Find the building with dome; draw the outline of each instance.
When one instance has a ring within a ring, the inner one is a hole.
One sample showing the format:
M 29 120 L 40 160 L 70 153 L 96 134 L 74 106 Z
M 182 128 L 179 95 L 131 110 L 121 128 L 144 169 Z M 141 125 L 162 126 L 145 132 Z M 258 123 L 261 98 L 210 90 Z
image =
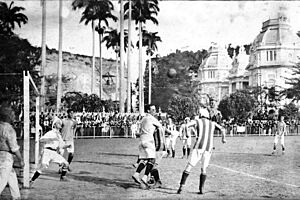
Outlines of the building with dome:
M 292 67 L 295 66 L 295 63 L 299 62 L 300 48 L 300 39 L 292 30 L 290 24 L 290 20 L 285 12 L 279 12 L 276 18 L 265 21 L 262 25 L 262 29 L 253 42 L 250 51 L 250 56 L 249 63 L 246 69 L 249 71 L 249 87 L 255 87 L 257 86 L 267 88 L 274 87 L 278 90 L 290 87 L 287 83 L 286 77 L 291 77 Z
M 229 93 L 229 83 L 227 78 L 229 74 L 229 70 L 231 69 L 231 65 L 232 61 L 228 55 L 225 47 L 221 47 L 215 43 L 212 44 L 208 51 L 208 57 L 205 59 L 203 61 L 199 68 L 198 74 L 199 88 L 203 96 L 201 100 L 203 104 L 207 103 L 207 98 L 213 98 L 218 104 L 222 98 Z
M 233 56 L 232 64 L 232 68 L 230 69 L 228 77 L 229 83 L 229 94 L 236 92 L 238 90 L 240 90 L 245 89 L 249 87 L 249 73 L 246 69 L 247 65 L 248 67 L 249 59 L 249 55 L 247 55 L 245 50 L 243 49 L 245 48 L 240 48 L 239 53 L 239 54 Z

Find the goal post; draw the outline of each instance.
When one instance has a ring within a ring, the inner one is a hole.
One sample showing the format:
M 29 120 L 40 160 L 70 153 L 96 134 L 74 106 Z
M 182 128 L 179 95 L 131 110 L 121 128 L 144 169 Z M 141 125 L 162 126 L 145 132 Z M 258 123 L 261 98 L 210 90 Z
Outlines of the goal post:
M 24 104 L 23 111 L 24 115 L 23 128 L 23 157 L 25 165 L 24 164 L 23 173 L 23 186 L 28 188 L 29 187 L 30 175 L 30 115 L 30 85 L 32 85 L 36 94 L 36 98 L 35 99 L 36 103 L 35 108 L 35 119 L 36 117 L 35 124 L 35 167 L 36 167 L 38 163 L 39 153 L 39 102 L 39 96 L 40 94 L 29 72 L 27 71 L 23 71 L 23 100 Z

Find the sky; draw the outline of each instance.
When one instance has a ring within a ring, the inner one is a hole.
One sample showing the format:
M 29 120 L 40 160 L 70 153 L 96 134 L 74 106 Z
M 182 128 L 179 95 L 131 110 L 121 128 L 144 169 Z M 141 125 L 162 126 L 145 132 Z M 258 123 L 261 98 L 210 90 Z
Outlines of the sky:
M 211 43 L 215 42 L 224 47 L 230 43 L 235 46 L 238 45 L 250 44 L 260 32 L 264 21 L 277 17 L 277 12 L 280 8 L 284 7 L 290 18 L 292 26 L 295 32 L 300 30 L 300 24 L 296 20 L 300 18 L 300 2 L 296 1 L 179 1 L 164 0 L 159 2 L 160 11 L 157 17 L 159 24 L 158 26 L 148 22 L 144 25 L 149 32 L 157 32 L 163 41 L 157 44 L 158 48 L 157 54 L 164 56 L 169 54 L 177 49 L 183 51 L 187 50 L 191 51 L 195 51 L 209 48 Z M 63 51 L 87 55 L 92 55 L 92 38 L 91 25 L 85 25 L 79 22 L 81 16 L 82 10 L 76 11 L 71 10 L 71 5 L 72 1 L 67 0 L 63 0 Z M 41 37 L 42 9 L 39 0 L 18 0 L 14 2 L 16 6 L 21 6 L 25 8 L 24 14 L 28 15 L 28 23 L 23 25 L 21 29 L 17 28 L 15 32 L 23 38 L 27 38 L 32 45 L 37 46 L 41 46 Z M 58 0 L 47 0 L 47 26 L 46 43 L 49 48 L 58 48 Z M 115 58 L 115 53 L 111 50 L 107 50 L 104 44 L 102 52 L 104 58 Z M 135 28 L 135 23 L 132 23 L 133 37 L 134 45 L 138 39 L 138 34 Z M 96 55 L 99 55 L 99 45 L 98 37 L 96 37 Z M 117 1 L 113 1 L 117 15 L 120 8 Z M 119 23 L 111 23 L 110 26 L 115 27 L 119 27 Z M 133 56 L 135 59 L 132 64 L 137 65 L 137 56 Z M 137 55 L 136 47 L 132 54 Z M 146 61 L 145 54 L 142 59 Z M 8 4 L 11 1 L 5 0 Z M 125 28 L 128 26 L 126 22 Z

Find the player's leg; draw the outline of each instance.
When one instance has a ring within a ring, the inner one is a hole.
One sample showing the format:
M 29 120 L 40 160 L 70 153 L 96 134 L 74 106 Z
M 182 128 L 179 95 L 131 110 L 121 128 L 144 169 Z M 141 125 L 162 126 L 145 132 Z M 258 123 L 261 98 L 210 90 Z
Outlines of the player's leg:
M 12 166 L 11 168 L 12 164 L 11 163 L 7 163 L 7 165 L 8 166 L 2 166 L 0 169 L 0 194 L 1 194 L 4 189 L 5 188 L 7 184 L 9 179 L 9 174 L 11 173 L 8 173 L 12 170 Z M 2 165 L 6 164 L 6 163 L 2 163 Z
M 281 144 L 282 148 L 282 154 L 286 153 L 285 152 L 285 148 L 284 139 L 284 135 L 282 135 L 280 139 Z
M 8 184 L 9 186 L 12 198 L 13 199 L 21 199 L 21 196 L 19 188 L 17 176 L 14 169 L 12 169 L 9 174 Z
M 132 164 L 133 167 L 136 168 L 138 167 L 139 163 L 141 160 L 139 157 L 139 155 L 136 162 L 137 163 Z
M 190 154 L 190 151 L 191 147 L 190 149 L 191 145 L 191 137 L 187 138 L 187 158 L 188 158 Z
M 156 153 L 156 157 L 155 164 L 152 170 L 151 171 L 151 176 L 153 176 L 154 180 L 154 186 L 151 188 L 159 188 L 163 185 L 162 184 L 159 173 L 158 166 L 160 162 L 166 153 L 165 151 L 159 151 L 157 152 Z
M 155 158 L 149 158 L 147 164 L 146 162 L 146 167 L 144 175 L 141 180 L 146 186 L 148 181 L 148 176 L 152 170 L 154 166 L 155 162 Z
M 139 176 L 142 170 L 145 168 L 147 161 L 146 159 L 140 159 L 140 161 L 135 173 L 132 175 L 133 180 L 137 183 L 140 184 L 141 182 L 140 183 L 140 178 Z
M 70 166 L 71 163 L 73 159 L 74 155 L 74 141 L 72 140 L 73 141 L 68 141 L 66 144 L 72 145 L 68 148 L 67 149 L 68 155 L 68 159 L 67 160 L 69 165 L 67 166 L 69 166 L 68 170 L 71 171 Z
M 54 163 L 57 163 L 61 165 L 62 166 L 62 170 L 60 178 L 61 181 L 67 181 L 66 176 L 67 172 L 69 168 L 69 164 L 67 160 L 61 155 L 59 153 L 53 152 L 51 161 Z
M 275 135 L 273 147 L 273 151 L 272 154 L 275 154 L 276 150 L 276 147 L 279 139 L 279 135 Z
M 47 168 L 48 168 L 51 158 L 51 150 L 45 150 L 45 148 L 41 156 L 41 161 L 39 165 L 39 166 L 32 177 L 30 181 L 30 186 L 31 188 L 33 184 L 37 178 L 41 175 L 43 170 Z
M 182 191 L 186 182 L 187 178 L 189 175 L 192 168 L 198 163 L 201 158 L 203 153 L 202 153 L 203 151 L 196 149 L 195 148 L 192 152 L 191 156 L 188 163 L 187 164 L 182 174 L 182 176 L 180 182 L 180 186 L 177 192 L 179 195 Z
M 171 143 L 172 157 L 173 158 L 175 158 L 175 148 L 176 142 L 176 138 L 172 138 Z
M 183 145 L 182 150 L 183 154 L 182 158 L 184 158 L 186 154 L 186 144 L 187 140 L 185 139 L 183 139 Z
M 165 138 L 165 142 L 167 151 L 167 154 L 168 152 L 167 157 L 169 157 L 171 153 L 170 152 L 170 136 L 168 136 Z
M 199 183 L 199 194 L 203 194 L 204 192 L 204 184 L 206 180 L 207 176 L 206 171 L 207 167 L 208 167 L 211 156 L 211 152 L 205 151 L 202 158 L 202 162 L 200 178 Z

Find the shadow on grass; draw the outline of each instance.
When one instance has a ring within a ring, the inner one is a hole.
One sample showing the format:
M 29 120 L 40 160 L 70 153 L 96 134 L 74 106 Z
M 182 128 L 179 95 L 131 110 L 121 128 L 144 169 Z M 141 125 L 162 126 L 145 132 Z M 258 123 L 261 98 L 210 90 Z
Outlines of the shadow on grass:
M 140 188 L 136 184 L 132 182 L 128 182 L 128 180 L 116 179 L 110 179 L 102 177 L 84 176 L 78 176 L 74 174 L 67 174 L 67 176 L 68 178 L 73 180 L 87 182 L 105 186 L 109 187 L 113 185 L 114 186 L 121 187 L 125 189 L 132 188 Z M 53 176 L 55 174 L 48 174 L 49 176 Z
M 127 169 L 132 169 L 132 167 L 130 166 L 126 166 L 126 164 L 122 163 L 116 163 L 108 162 L 110 163 L 103 162 L 93 161 L 89 161 L 77 160 L 72 162 L 81 163 L 87 163 L 100 165 L 104 165 L 117 167 Z
M 213 152 L 213 153 L 220 154 L 226 154 L 241 155 L 249 155 L 258 156 L 256 155 L 263 156 L 275 156 L 270 153 L 269 154 L 263 153 L 256 153 L 242 152 L 215 152 L 217 151 Z
M 138 155 L 136 154 L 127 154 L 117 153 L 103 152 L 98 152 L 100 153 L 96 153 L 102 155 L 117 156 L 132 157 L 138 157 Z

